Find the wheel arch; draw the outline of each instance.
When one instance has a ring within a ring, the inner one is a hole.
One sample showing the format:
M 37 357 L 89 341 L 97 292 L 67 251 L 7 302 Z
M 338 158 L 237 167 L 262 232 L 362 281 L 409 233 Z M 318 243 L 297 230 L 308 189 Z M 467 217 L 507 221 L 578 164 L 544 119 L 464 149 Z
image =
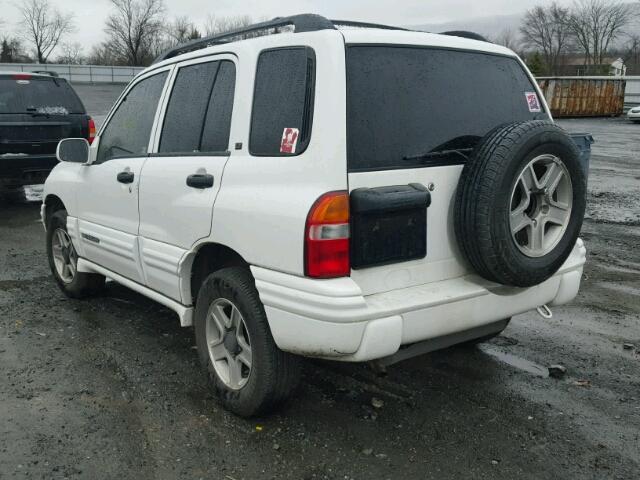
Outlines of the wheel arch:
M 210 274 L 223 268 L 234 266 L 238 266 L 249 267 L 249 263 L 235 250 L 228 246 L 220 243 L 209 242 L 198 245 L 195 249 L 190 251 L 183 259 L 180 266 L 181 292 L 184 302 L 189 305 L 195 305 L 198 292 L 206 277 Z
M 61 209 L 66 209 L 66 205 L 61 198 L 54 194 L 47 194 L 43 202 L 44 203 L 43 218 L 43 222 L 46 229 L 48 226 L 49 220 L 52 214 L 57 211 Z

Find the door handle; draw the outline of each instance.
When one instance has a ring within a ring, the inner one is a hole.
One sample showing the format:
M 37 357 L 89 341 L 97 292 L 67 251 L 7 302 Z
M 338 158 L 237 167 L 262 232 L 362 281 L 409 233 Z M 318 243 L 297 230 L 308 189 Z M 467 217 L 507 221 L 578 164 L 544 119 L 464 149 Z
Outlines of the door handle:
M 134 173 L 129 171 L 122 171 L 117 174 L 117 181 L 121 183 L 128 184 L 133 183 L 134 179 Z
M 207 174 L 192 174 L 187 177 L 186 182 L 187 186 L 200 189 L 211 188 L 214 184 L 214 179 L 213 175 Z

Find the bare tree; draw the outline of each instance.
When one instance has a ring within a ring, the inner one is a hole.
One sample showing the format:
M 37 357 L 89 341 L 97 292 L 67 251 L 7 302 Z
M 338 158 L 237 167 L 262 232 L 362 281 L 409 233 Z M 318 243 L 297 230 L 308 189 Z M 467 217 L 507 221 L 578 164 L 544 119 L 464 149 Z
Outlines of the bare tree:
M 577 43 L 583 50 L 587 64 L 595 66 L 602 65 L 605 57 L 613 42 L 620 37 L 624 30 L 632 21 L 635 15 L 630 5 L 616 0 L 579 0 L 575 5 L 568 20 L 569 27 L 572 32 Z
M 25 31 L 24 34 L 26 40 L 32 44 L 36 54 L 38 63 L 46 63 L 48 58 L 63 38 L 74 30 L 73 17 L 71 14 L 64 14 L 59 11 L 50 5 L 49 0 L 25 0 L 20 9 L 22 16 L 22 25 Z
M 636 74 L 640 73 L 640 33 L 631 33 L 622 51 L 622 57 L 628 68 L 628 74 Z
M 75 65 L 82 64 L 84 59 L 82 53 L 82 44 L 78 42 L 71 43 L 63 43 L 61 46 L 62 53 L 56 60 L 57 63 Z
M 500 32 L 497 36 L 493 37 L 492 41 L 497 44 L 504 46 L 514 51 L 518 49 L 520 45 L 520 41 L 517 34 L 510 28 L 506 28 Z
M 97 65 L 124 65 L 125 63 L 122 57 L 116 57 L 112 51 L 104 43 L 93 46 L 86 60 L 88 64 Z
M 193 22 L 186 16 L 176 17 L 169 25 L 166 30 L 169 46 L 180 44 L 195 39 L 200 38 L 201 34 Z
M 571 45 L 571 31 L 568 24 L 570 13 L 569 9 L 560 6 L 555 2 L 546 7 L 537 6 L 527 11 L 524 17 L 520 30 L 524 44 L 535 50 L 540 51 L 548 73 L 554 75 L 558 73 L 562 58 L 566 55 Z
M 110 0 L 115 10 L 107 19 L 105 28 L 108 38 L 102 46 L 110 51 L 110 55 L 115 58 L 121 59 L 121 62 L 134 66 L 147 64 L 153 60 L 155 49 L 163 32 L 164 14 L 164 5 L 163 0 Z
M 223 33 L 251 25 L 253 22 L 252 18 L 248 15 L 225 17 L 217 17 L 212 15 L 208 15 L 204 23 L 204 29 L 206 36 L 210 36 Z

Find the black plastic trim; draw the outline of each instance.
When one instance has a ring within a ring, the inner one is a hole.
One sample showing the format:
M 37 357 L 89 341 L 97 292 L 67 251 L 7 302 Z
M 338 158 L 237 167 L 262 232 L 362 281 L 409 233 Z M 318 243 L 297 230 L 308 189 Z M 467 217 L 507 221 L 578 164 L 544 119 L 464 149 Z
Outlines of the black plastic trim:
M 418 182 L 405 185 L 396 185 L 368 188 L 359 188 L 350 192 L 351 221 L 350 254 L 351 268 L 355 270 L 363 268 L 399 263 L 427 257 L 427 210 L 431 203 L 431 196 L 428 188 Z
M 217 151 L 215 152 L 160 152 L 152 153 L 148 154 L 148 157 L 204 157 L 208 156 L 215 157 L 222 157 L 230 155 L 230 151 Z

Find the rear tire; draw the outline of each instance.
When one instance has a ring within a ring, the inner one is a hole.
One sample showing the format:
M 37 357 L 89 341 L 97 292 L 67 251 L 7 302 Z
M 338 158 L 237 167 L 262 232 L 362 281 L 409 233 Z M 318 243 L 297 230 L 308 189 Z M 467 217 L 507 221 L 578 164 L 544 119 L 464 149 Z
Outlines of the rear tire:
M 46 238 L 48 260 L 54 278 L 59 287 L 69 298 L 84 298 L 95 294 L 104 287 L 105 279 L 102 275 L 77 271 L 77 264 L 78 256 L 67 230 L 67 212 L 63 208 L 55 212 L 50 216 L 47 227 Z
M 280 405 L 291 395 L 298 383 L 301 372 L 301 358 L 281 351 L 274 342 L 263 307 L 250 272 L 245 267 L 228 267 L 209 275 L 202 284 L 197 298 L 194 323 L 196 343 L 201 364 L 207 371 L 216 395 L 225 408 L 240 416 L 247 417 L 265 413 Z

